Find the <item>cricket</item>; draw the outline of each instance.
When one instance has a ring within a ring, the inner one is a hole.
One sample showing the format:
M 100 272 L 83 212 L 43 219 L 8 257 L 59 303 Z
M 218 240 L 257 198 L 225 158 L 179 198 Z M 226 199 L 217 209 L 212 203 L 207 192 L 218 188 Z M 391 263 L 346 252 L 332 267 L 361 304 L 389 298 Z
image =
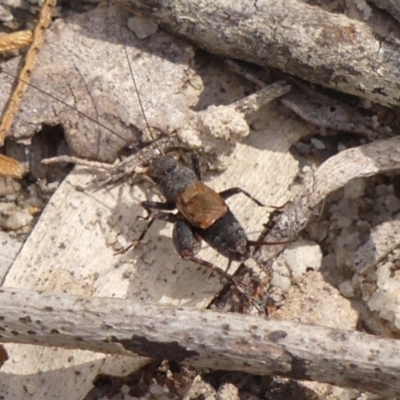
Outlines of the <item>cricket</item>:
M 217 192 L 203 182 L 199 156 L 195 153 L 192 154 L 192 164 L 191 168 L 182 163 L 177 152 L 164 151 L 158 146 L 147 119 L 130 60 L 125 48 L 125 55 L 128 62 L 131 76 L 145 125 L 152 142 L 158 150 L 159 155 L 149 160 L 142 154 L 145 164 L 144 172 L 157 187 L 164 198 L 165 202 L 142 201 L 141 205 L 148 215 L 142 218 L 148 221 L 143 231 L 129 248 L 137 246 L 144 238 L 155 221 L 159 220 L 173 224 L 172 240 L 176 251 L 181 258 L 196 263 L 213 271 L 228 279 L 232 278 L 228 272 L 233 261 L 243 262 L 251 257 L 256 246 L 288 243 L 290 242 L 260 242 L 250 240 L 244 228 L 226 202 L 231 197 L 238 194 L 242 194 L 250 199 L 259 207 L 264 207 L 263 203 L 255 198 L 247 191 L 239 187 L 233 187 Z M 203 241 L 216 251 L 227 259 L 227 266 L 223 269 L 197 256 Z M 42 91 L 46 94 L 77 112 L 83 117 L 89 119 L 102 128 L 121 138 L 118 133 L 96 120 L 52 95 Z M 67 160 L 78 164 L 95 166 L 95 163 L 88 162 L 71 157 Z M 115 181 L 116 177 L 112 176 L 110 180 Z M 66 160 L 60 156 L 59 161 Z M 36 90 L 43 91 L 32 85 Z M 136 149 L 140 155 L 141 150 Z
M 292 242 L 261 242 L 249 240 L 245 230 L 227 204 L 226 200 L 234 195 L 242 194 L 249 198 L 258 206 L 263 208 L 264 204 L 240 187 L 229 188 L 218 193 L 202 182 L 202 172 L 198 154 L 192 153 L 192 168 L 183 165 L 177 152 L 164 153 L 147 161 L 148 166 L 144 170 L 147 175 L 157 186 L 166 201 L 162 202 L 144 201 L 140 203 L 148 215 L 141 218 L 149 221 L 142 233 L 129 248 L 135 246 L 142 241 L 150 228 L 157 219 L 174 225 L 172 238 L 175 249 L 182 259 L 191 261 L 209 269 L 230 280 L 233 279 L 228 273 L 232 261 L 244 262 L 251 257 L 255 246 L 265 245 L 284 244 Z M 195 256 L 201 248 L 201 241 L 204 241 L 220 254 L 228 259 L 228 263 L 225 269 L 220 268 L 207 261 Z M 135 93 L 138 99 L 148 131 L 154 143 L 156 142 L 146 118 L 141 99 L 129 59 L 126 54 L 135 88 Z M 50 161 L 72 161 L 77 164 L 96 166 L 96 163 L 87 162 L 73 157 L 60 157 Z M 106 126 L 100 126 L 118 136 L 118 134 Z M 89 116 L 74 109 L 84 117 L 93 120 Z M 110 176 L 109 181 L 114 182 L 117 178 Z M 164 212 L 178 210 L 176 214 Z M 164 211 L 152 214 L 154 210 Z M 157 146 L 159 152 L 163 151 Z M 119 172 L 118 179 L 122 176 Z M 67 105 L 60 99 L 56 99 Z M 5 70 L 1 72 L 8 74 Z M 281 207 L 272 207 L 278 209 Z

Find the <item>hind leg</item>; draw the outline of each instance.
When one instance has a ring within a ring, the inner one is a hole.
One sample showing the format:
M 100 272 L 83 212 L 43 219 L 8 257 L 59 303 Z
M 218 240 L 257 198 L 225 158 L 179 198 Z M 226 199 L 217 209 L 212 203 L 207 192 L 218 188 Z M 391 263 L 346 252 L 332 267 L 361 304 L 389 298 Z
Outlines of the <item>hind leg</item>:
M 166 222 L 175 223 L 176 219 L 176 214 L 166 213 L 164 213 L 160 212 L 162 213 L 157 213 L 153 215 L 142 232 L 138 239 L 137 239 L 131 244 L 127 247 L 118 253 L 125 252 L 129 250 L 144 239 L 145 236 L 152 225 L 156 220 L 161 220 Z M 146 218 L 141 217 L 144 219 L 149 219 L 150 215 L 149 214 Z
M 243 189 L 239 187 L 235 187 L 223 191 L 219 193 L 224 199 L 225 200 L 232 196 L 240 193 L 243 194 L 254 202 L 258 205 L 260 206 L 264 206 L 265 205 L 256 199 L 249 193 Z
M 183 218 L 179 218 L 179 213 L 174 226 L 173 235 L 173 239 L 174 245 L 181 258 L 194 262 L 212 271 L 217 273 L 224 278 L 230 281 L 234 281 L 233 277 L 225 271 L 211 263 L 196 256 L 201 247 L 201 239 L 194 231 L 193 227 Z
M 141 201 L 141 205 L 147 212 L 149 214 L 145 217 L 138 217 L 138 218 L 146 220 L 150 218 L 151 212 L 153 210 L 158 210 L 171 211 L 175 209 L 176 207 L 175 203 L 161 202 L 145 201 Z

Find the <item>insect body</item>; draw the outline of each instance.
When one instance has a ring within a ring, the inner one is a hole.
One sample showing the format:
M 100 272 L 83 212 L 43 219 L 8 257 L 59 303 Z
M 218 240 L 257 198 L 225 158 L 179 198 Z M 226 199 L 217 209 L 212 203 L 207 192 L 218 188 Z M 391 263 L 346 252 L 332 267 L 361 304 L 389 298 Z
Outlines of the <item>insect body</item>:
M 243 261 L 249 258 L 252 252 L 250 246 L 256 243 L 249 240 L 244 229 L 224 201 L 235 194 L 241 193 L 253 200 L 258 206 L 264 206 L 243 189 L 236 187 L 218 193 L 206 185 L 202 181 L 200 166 L 197 155 L 192 156 L 193 169 L 183 166 L 174 154 L 168 154 L 156 158 L 151 161 L 148 173 L 156 183 L 167 202 L 153 202 L 147 201 L 140 203 L 148 211 L 150 219 L 151 210 L 179 210 L 176 214 L 160 212 L 152 216 L 146 228 L 138 240 L 143 239 L 147 231 L 155 220 L 163 220 L 174 224 L 173 237 L 174 246 L 181 257 L 192 261 L 224 274 L 221 270 L 210 263 L 195 256 L 201 247 L 201 240 L 205 241 L 213 248 L 228 259 L 228 270 L 232 261 Z
M 173 237 L 174 246 L 181 257 L 218 271 L 211 263 L 196 257 L 202 239 L 222 255 L 228 258 L 228 269 L 232 261 L 243 261 L 250 257 L 252 253 L 251 246 L 258 244 L 249 240 L 244 229 L 229 208 L 225 201 L 230 197 L 241 192 L 260 206 L 264 205 L 240 188 L 236 187 L 217 193 L 202 182 L 199 161 L 197 157 L 193 157 L 193 169 L 182 166 L 174 155 L 166 154 L 151 160 L 148 172 L 160 189 L 166 200 L 164 203 L 148 202 L 143 202 L 142 206 L 148 211 L 150 220 L 145 230 L 139 238 L 139 240 L 143 239 L 147 231 L 155 220 L 163 220 L 174 224 Z M 140 99 L 133 74 L 132 78 L 141 109 L 151 137 L 152 135 Z M 150 218 L 150 213 L 153 209 L 163 211 L 157 213 Z M 115 132 L 103 125 L 98 125 L 114 133 L 118 136 Z M 176 214 L 165 212 L 175 210 L 179 210 Z M 66 103 L 61 101 L 67 107 L 73 108 Z M 90 119 L 87 115 L 80 113 Z

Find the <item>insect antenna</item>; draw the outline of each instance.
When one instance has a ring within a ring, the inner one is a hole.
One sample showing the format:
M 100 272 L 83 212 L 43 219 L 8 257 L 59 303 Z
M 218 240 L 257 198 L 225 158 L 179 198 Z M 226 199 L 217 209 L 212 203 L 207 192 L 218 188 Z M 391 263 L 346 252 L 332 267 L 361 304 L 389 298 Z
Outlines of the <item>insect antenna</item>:
M 96 116 L 96 120 L 99 121 L 99 115 L 97 107 L 95 102 L 92 97 L 91 91 L 89 89 L 85 79 L 84 78 L 82 73 L 73 60 L 73 64 L 74 68 L 80 76 L 82 81 L 89 96 L 95 112 Z M 97 130 L 97 145 L 96 143 L 98 153 L 100 153 L 101 136 L 100 129 L 99 130 L 100 125 L 96 124 Z M 70 89 L 71 91 L 72 93 L 72 89 Z
M 30 86 L 36 90 L 58 102 L 59 102 L 70 109 L 76 112 L 80 115 L 84 117 L 97 124 L 103 128 L 114 134 L 121 139 L 125 141 L 126 141 L 126 138 L 124 138 L 115 132 L 105 125 L 93 118 L 72 106 L 68 104 L 68 103 L 57 97 L 43 90 L 37 86 L 31 83 L 29 83 L 20 78 L 17 78 L 18 79 L 22 81 L 24 83 Z M 0 73 L 4 73 L 9 76 L 16 79 L 15 75 L 12 74 L 7 71 L 3 68 L 0 67 Z
M 12 78 L 17 79 L 33 88 L 43 94 L 49 97 L 55 101 L 59 102 L 68 108 L 74 111 L 79 115 L 89 120 L 104 129 L 113 134 L 122 140 L 127 144 L 127 139 L 118 134 L 118 133 L 96 119 L 74 107 L 69 104 L 65 101 L 50 93 L 45 91 L 39 87 L 18 77 L 4 69 L 5 68 L 0 67 L 0 73 L 4 73 Z M 145 156 L 141 154 L 140 150 L 137 146 L 133 145 L 131 146 L 137 150 L 139 156 L 143 159 L 145 163 L 149 163 Z M 157 151 L 159 148 L 157 145 Z M 96 112 L 97 115 L 97 109 Z
M 150 137 L 151 137 L 155 146 L 161 155 L 163 154 L 163 150 L 161 148 L 158 144 L 152 133 L 148 120 L 146 116 L 139 92 L 135 77 L 133 72 L 132 65 L 130 61 L 126 45 L 125 44 L 123 45 L 128 64 L 130 73 L 135 89 L 136 94 L 139 104 L 145 123 L 147 129 Z

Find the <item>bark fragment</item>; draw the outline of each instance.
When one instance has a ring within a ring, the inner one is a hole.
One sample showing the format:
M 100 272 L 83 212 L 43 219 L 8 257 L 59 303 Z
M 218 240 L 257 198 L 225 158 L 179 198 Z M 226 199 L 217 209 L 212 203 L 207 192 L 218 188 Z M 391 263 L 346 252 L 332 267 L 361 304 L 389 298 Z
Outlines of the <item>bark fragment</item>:
M 400 86 L 398 63 L 400 53 L 396 42 L 378 38 L 367 24 L 346 17 L 342 15 L 330 13 L 295 0 L 276 1 L 272 0 L 262 0 L 255 3 L 206 0 L 199 1 L 173 0 L 117 0 L 136 12 L 153 19 L 166 29 L 186 38 L 212 53 L 227 57 L 235 58 L 257 64 L 264 67 L 272 67 L 314 83 L 387 105 L 395 106 L 400 104 L 399 92 Z

